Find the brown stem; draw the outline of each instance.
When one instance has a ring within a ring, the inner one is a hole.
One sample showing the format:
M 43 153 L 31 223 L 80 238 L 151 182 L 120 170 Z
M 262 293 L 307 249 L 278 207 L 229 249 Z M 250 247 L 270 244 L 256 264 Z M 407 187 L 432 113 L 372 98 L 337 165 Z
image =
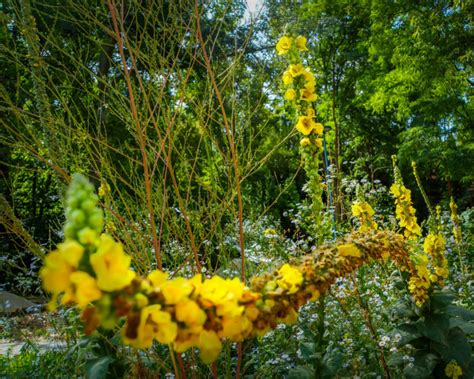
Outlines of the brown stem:
M 147 207 L 150 217 L 150 221 L 154 250 L 158 268 L 162 269 L 162 261 L 157 237 L 155 220 L 154 219 L 154 211 L 152 203 L 152 187 L 148 167 L 148 161 L 146 149 L 146 128 L 141 128 L 134 96 L 134 94 L 130 74 L 125 56 L 122 37 L 121 37 L 118 25 L 115 5 L 113 0 L 108 0 L 108 6 L 112 18 L 115 35 L 118 45 L 119 51 L 121 58 L 125 77 L 129 94 L 129 98 L 132 114 L 136 127 L 138 140 L 142 157 L 144 172 L 146 199 Z
M 352 280 L 354 285 L 354 289 L 356 296 L 357 301 L 361 309 L 362 309 L 366 325 L 379 351 L 379 357 L 380 363 L 384 371 L 384 375 L 385 379 L 390 379 L 390 372 L 387 364 L 385 360 L 384 352 L 383 347 L 378 346 L 378 336 L 376 332 L 371 319 L 370 312 L 366 303 L 362 299 L 358 290 L 357 282 L 356 278 L 356 274 L 354 271 L 352 274 Z
M 240 374 L 242 359 L 243 354 L 242 347 L 242 342 L 239 342 L 237 346 L 238 355 L 238 359 L 237 363 L 236 372 L 235 378 L 237 379 L 240 378 Z
M 243 219 L 243 205 L 241 191 L 241 180 L 239 170 L 237 154 L 234 137 L 234 131 L 232 131 L 229 125 L 221 93 L 220 93 L 210 61 L 202 34 L 200 24 L 200 17 L 198 0 L 196 0 L 195 8 L 197 27 L 196 29 L 197 37 L 201 43 L 203 55 L 209 76 L 215 91 L 221 110 L 225 129 L 228 140 L 235 173 L 235 180 L 238 203 L 239 232 L 239 236 L 241 255 L 241 276 L 243 283 L 245 280 L 245 265 L 244 242 Z

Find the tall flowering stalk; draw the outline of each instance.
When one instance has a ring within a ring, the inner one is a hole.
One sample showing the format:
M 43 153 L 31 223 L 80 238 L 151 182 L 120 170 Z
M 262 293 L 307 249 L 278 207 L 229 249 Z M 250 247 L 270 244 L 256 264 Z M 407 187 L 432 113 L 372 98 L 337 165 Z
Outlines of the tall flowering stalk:
M 456 244 L 459 245 L 462 243 L 462 235 L 461 228 L 459 224 L 459 217 L 458 215 L 456 202 L 455 202 L 453 197 L 450 198 L 450 202 L 449 204 L 451 213 L 450 217 L 453 225 L 452 231 Z
M 399 221 L 399 224 L 403 231 L 406 238 L 412 240 L 421 236 L 421 229 L 417 222 L 415 214 L 415 209 L 412 204 L 411 191 L 404 186 L 402 178 L 396 162 L 396 156 L 392 156 L 394 171 L 395 183 L 391 186 L 390 191 L 395 200 L 396 210 L 396 216 Z
M 122 318 L 126 321 L 122 329 L 122 336 L 125 343 L 137 348 L 149 348 L 154 341 L 164 344 L 170 344 L 175 351 L 182 352 L 194 347 L 199 348 L 201 359 L 205 362 L 214 362 L 222 348 L 222 340 L 240 341 L 251 336 L 262 335 L 280 323 L 291 323 L 296 321 L 298 309 L 309 301 L 315 301 L 328 290 L 338 277 L 345 276 L 367 263 L 375 260 L 392 258 L 403 271 L 414 272 L 403 237 L 393 232 L 354 233 L 330 245 L 321 246 L 316 252 L 284 265 L 272 272 L 253 278 L 250 289 L 237 278 L 227 279 L 216 276 L 204 280 L 200 274 L 190 278 L 168 278 L 168 274 L 159 270 L 152 271 L 147 277 L 140 277 L 131 268 L 131 259 L 123 250 L 122 245 L 106 235 L 99 235 L 99 215 L 100 209 L 96 206 L 97 198 L 92 191 L 92 186 L 81 176 L 75 175 L 68 196 L 67 241 L 47 255 L 41 275 L 45 289 L 53 294 L 54 305 L 59 299 L 64 304 L 76 304 L 83 309 L 82 316 L 87 334 L 99 327 L 114 328 Z M 86 213 L 83 218 L 77 211 Z
M 307 42 L 306 38 L 302 36 L 293 37 L 283 36 L 276 45 L 277 54 L 286 56 L 289 63 L 288 67 L 282 76 L 282 80 L 285 92 L 284 97 L 296 111 L 295 129 L 303 135 L 299 145 L 305 171 L 308 177 L 307 188 L 310 200 L 313 225 L 314 227 L 312 231 L 320 243 L 323 241 L 324 235 L 322 226 L 324 205 L 322 200 L 323 188 L 319 170 L 320 163 L 319 158 L 323 146 L 322 137 L 324 130 L 323 125 L 315 121 L 316 115 L 314 103 L 317 99 L 316 90 L 316 78 L 309 68 L 304 67 L 300 54 L 308 50 L 306 46 Z
M 357 188 L 357 200 L 353 202 L 351 209 L 352 211 L 352 215 L 358 219 L 360 225 L 359 227 L 359 231 L 364 232 L 378 229 L 378 224 L 372 219 L 375 213 L 373 209 L 369 203 L 365 200 L 360 185 Z

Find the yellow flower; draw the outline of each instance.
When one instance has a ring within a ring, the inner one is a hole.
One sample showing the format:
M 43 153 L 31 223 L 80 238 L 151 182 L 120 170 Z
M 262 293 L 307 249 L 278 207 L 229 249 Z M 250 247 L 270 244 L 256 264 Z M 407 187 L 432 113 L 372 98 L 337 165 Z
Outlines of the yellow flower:
M 98 190 L 98 195 L 103 198 L 104 197 L 108 194 L 109 194 L 111 189 L 109 184 L 108 183 L 104 181 L 105 182 L 102 182 Z
M 161 286 L 161 290 L 167 304 L 176 304 L 182 300 L 183 300 L 189 296 L 193 290 L 193 286 L 189 282 L 189 281 L 183 278 L 178 278 L 164 282 Z
M 219 333 L 219 337 L 224 338 L 229 338 L 233 341 L 240 341 L 250 334 L 253 326 L 249 319 L 244 315 L 236 317 L 228 318 L 224 318 L 222 321 L 222 329 Z
M 124 340 L 135 348 L 144 349 L 149 348 L 152 344 L 154 339 L 163 344 L 170 344 L 175 340 L 178 330 L 177 324 L 171 320 L 171 315 L 167 312 L 162 311 L 160 305 L 156 304 L 145 307 L 141 311 L 140 316 L 140 320 L 137 331 L 137 339 L 126 339 Z
M 318 149 L 322 149 L 323 145 L 323 140 L 320 138 L 316 138 L 314 142 Z
M 168 273 L 166 273 L 160 270 L 155 270 L 148 274 L 147 279 L 151 282 L 154 287 L 158 287 L 163 284 L 167 280 L 168 276 Z
M 318 96 L 314 93 L 314 89 L 315 88 L 311 89 L 304 88 L 300 90 L 300 99 L 304 101 L 312 102 L 316 101 L 317 97 Z
M 370 205 L 370 204 L 366 202 L 357 201 L 352 204 L 352 214 L 360 220 L 360 226 L 359 231 L 364 232 L 371 230 L 377 230 L 378 226 L 372 219 L 373 215 L 374 215 L 374 211 Z
M 300 35 L 296 37 L 295 43 L 297 48 L 301 51 L 308 51 L 307 46 L 306 48 L 307 39 L 303 36 Z
M 214 361 L 218 356 L 222 348 L 222 344 L 219 338 L 215 332 L 210 330 L 203 330 L 200 334 L 198 344 L 200 351 L 200 356 L 201 360 L 205 363 L 210 363 Z
M 303 134 L 307 136 L 308 135 L 314 130 L 315 130 L 317 124 L 315 123 L 311 117 L 305 116 L 301 116 L 298 118 L 298 122 L 296 126 L 296 129 Z
M 84 308 L 86 306 L 90 303 L 101 298 L 102 293 L 98 287 L 95 279 L 91 276 L 85 272 L 79 271 L 72 273 L 70 279 L 75 288 L 74 301 L 78 304 L 80 308 Z
M 73 268 L 67 261 L 64 254 L 57 250 L 55 250 L 48 254 L 45 258 L 44 266 L 41 269 L 39 275 L 43 282 L 43 287 L 49 292 L 56 295 L 66 291 L 70 284 L 70 276 L 73 271 Z
M 74 298 L 71 287 L 71 275 L 79 265 L 84 253 L 84 248 L 78 243 L 74 241 L 66 241 L 66 242 L 59 244 L 57 250 L 50 252 L 45 258 L 44 265 L 41 269 L 39 275 L 43 282 L 43 287 L 49 292 L 53 294 L 53 297 L 49 305 L 52 310 L 56 305 L 56 300 L 58 295 L 64 292 L 68 292 L 65 296 L 66 300 L 70 299 L 73 300 Z
M 324 130 L 324 126 L 320 123 L 314 123 L 314 128 L 315 132 L 319 135 L 322 135 Z
M 285 85 L 289 85 L 293 83 L 293 77 L 290 71 L 288 70 L 284 72 L 282 78 L 283 82 Z
M 305 115 L 311 118 L 314 118 L 315 116 L 315 112 L 313 108 L 307 108 L 305 113 L 307 114 Z
M 445 373 L 448 378 L 458 379 L 463 373 L 462 369 L 457 363 L 455 360 L 453 360 L 446 366 L 445 371 Z
M 289 69 L 289 71 L 293 78 L 304 74 L 305 70 L 303 65 L 301 64 L 290 64 Z
M 357 258 L 361 257 L 361 253 L 359 249 L 352 243 L 350 244 L 339 245 L 337 248 L 338 252 L 341 256 L 346 256 L 357 257 Z
M 296 91 L 293 89 L 287 89 L 285 93 L 284 98 L 289 101 L 291 101 L 295 99 L 296 97 Z
M 297 268 L 293 267 L 288 264 L 284 264 L 278 271 L 280 277 L 277 281 L 278 286 L 283 289 L 288 291 L 289 295 L 290 294 L 297 292 L 299 288 L 303 281 L 303 276 L 301 272 Z
M 316 82 L 314 81 L 309 81 L 311 82 L 307 82 L 304 84 L 304 88 L 309 91 L 311 92 L 315 92 L 316 86 Z
M 286 36 L 282 36 L 276 45 L 277 54 L 280 55 L 284 55 L 288 53 L 291 48 L 292 42 L 292 38 Z
M 129 269 L 131 258 L 124 253 L 122 245 L 114 241 L 110 236 L 102 235 L 96 252 L 90 256 L 90 262 L 96 274 L 98 287 L 105 291 L 112 291 L 119 290 L 129 285 L 136 275 L 136 273 Z
M 304 147 L 305 146 L 307 146 L 311 144 L 311 140 L 308 138 L 306 137 L 300 140 L 300 145 Z
M 84 251 L 84 247 L 79 244 L 78 242 L 74 241 L 66 241 L 63 243 L 58 245 L 58 250 L 63 254 L 65 259 L 72 267 L 77 268 L 83 255 Z
M 305 84 L 312 83 L 316 84 L 316 80 L 314 74 L 308 70 L 304 70 L 303 75 L 306 82 Z
M 175 311 L 175 315 L 177 320 L 186 324 L 191 327 L 201 327 L 205 322 L 207 317 L 205 312 L 201 309 L 195 301 L 191 300 L 183 300 L 176 304 Z

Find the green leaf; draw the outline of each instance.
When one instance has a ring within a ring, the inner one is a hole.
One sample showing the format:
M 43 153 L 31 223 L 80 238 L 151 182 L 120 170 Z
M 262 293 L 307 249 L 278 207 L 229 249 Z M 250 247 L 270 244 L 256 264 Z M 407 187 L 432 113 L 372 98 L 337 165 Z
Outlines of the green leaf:
M 399 346 L 403 346 L 420 337 L 422 337 L 422 335 L 418 330 L 417 326 L 412 324 L 400 324 L 394 331 L 395 334 L 398 333 L 402 336 L 399 342 Z
M 391 355 L 387 362 L 387 363 L 390 367 L 394 367 L 402 365 L 404 363 L 403 356 L 403 355 L 399 353 L 395 353 Z
M 347 360 L 345 355 L 338 349 L 328 351 L 325 355 L 322 377 L 332 378 L 336 377 L 337 372 L 342 368 L 345 361 Z
M 87 378 L 94 379 L 102 379 L 106 377 L 110 363 L 115 359 L 109 356 L 105 356 L 89 361 L 86 366 L 86 374 Z
M 464 333 L 469 334 L 474 334 L 474 323 L 470 322 L 468 322 L 460 318 L 451 318 L 450 321 L 450 327 L 452 328 L 457 327 L 461 329 Z
M 449 328 L 449 316 L 445 314 L 431 314 L 426 317 L 424 323 L 418 324 L 418 330 L 425 336 L 433 341 L 446 345 L 447 341 L 446 340 Z
M 430 299 L 430 303 L 432 308 L 443 308 L 451 304 L 455 297 L 451 292 L 445 291 L 441 291 L 443 292 L 438 292 L 432 295 Z
M 454 316 L 458 316 L 462 318 L 463 320 L 468 321 L 473 321 L 474 319 L 474 312 L 466 308 L 452 305 L 450 305 L 447 309 L 449 314 L 450 314 Z
M 436 355 L 429 353 L 418 353 L 414 355 L 415 360 L 412 367 L 408 365 L 405 367 L 404 372 L 407 378 L 408 379 L 412 378 L 413 379 L 420 379 L 425 378 L 430 376 L 437 363 L 439 359 Z
M 314 358 L 315 350 L 315 344 L 311 342 L 302 342 L 300 346 L 300 350 L 303 357 L 306 361 L 310 360 L 310 359 Z
M 469 361 L 471 354 L 471 346 L 466 336 L 460 328 L 456 327 L 450 330 L 447 339 L 447 343 L 448 349 L 445 344 L 440 344 L 436 342 L 433 342 L 432 347 L 434 350 L 438 352 L 445 362 L 450 362 L 451 360 L 455 360 L 463 365 Z
M 297 366 L 289 371 L 288 375 L 288 379 L 312 379 L 316 376 L 314 370 L 303 366 Z
M 398 317 L 399 318 L 408 318 L 414 316 L 415 314 L 412 307 L 410 303 L 404 301 L 398 303 L 393 307 L 391 309 L 391 314 L 392 318 Z

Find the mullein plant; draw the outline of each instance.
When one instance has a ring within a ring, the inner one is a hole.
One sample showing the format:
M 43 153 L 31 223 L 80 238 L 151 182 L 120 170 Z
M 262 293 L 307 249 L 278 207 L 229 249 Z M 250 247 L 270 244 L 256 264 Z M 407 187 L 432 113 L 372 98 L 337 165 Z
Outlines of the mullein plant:
M 309 223 L 311 230 L 309 231 L 320 245 L 329 234 L 329 228 L 330 220 L 325 218 L 323 198 L 323 191 L 324 187 L 319 173 L 320 163 L 320 157 L 323 150 L 323 139 L 324 125 L 316 121 L 316 110 L 315 103 L 317 99 L 316 90 L 316 78 L 309 68 L 304 66 L 301 54 L 308 51 L 306 37 L 300 36 L 282 36 L 276 46 L 277 55 L 285 56 L 288 63 L 287 69 L 283 72 L 282 81 L 285 99 L 290 106 L 295 115 L 295 128 L 300 134 L 300 152 L 305 172 L 308 178 L 306 185 L 309 197 L 311 213 Z
M 474 314 L 469 310 L 453 305 L 454 296 L 443 287 L 449 274 L 448 263 L 445 255 L 446 243 L 441 227 L 441 207 L 432 208 L 422 186 L 414 162 L 412 166 L 416 180 L 430 213 L 428 225 L 428 233 L 423 241 L 411 199 L 411 192 L 404 185 L 396 161 L 393 156 L 395 183 L 391 188 L 391 193 L 395 199 L 397 219 L 406 241 L 413 269 L 408 280 L 408 287 L 413 299 L 402 300 L 391 311 L 394 316 L 399 315 L 402 322 L 392 332 L 405 335 L 399 345 L 400 349 L 408 344 L 416 350 L 414 362 L 404 367 L 404 373 L 407 378 L 432 377 L 465 378 L 474 376 L 474 362 L 471 355 L 472 350 L 466 335 L 473 331 L 471 322 L 474 318 Z M 392 362 L 403 362 L 398 356 Z
M 81 309 L 87 335 L 99 327 L 111 329 L 122 323 L 121 333 L 124 343 L 136 348 L 143 349 L 150 348 L 154 341 L 169 345 L 175 352 L 182 352 L 195 347 L 199 348 L 201 360 L 208 363 L 216 360 L 222 348 L 222 340 L 226 339 L 237 342 L 249 337 L 262 335 L 282 323 L 292 323 L 296 321 L 299 308 L 309 301 L 315 301 L 325 294 L 338 277 L 346 276 L 368 262 L 390 258 L 404 271 L 413 272 L 413 268 L 404 239 L 399 233 L 372 230 L 362 234 L 357 232 L 330 244 L 320 246 L 315 252 L 253 279 L 249 288 L 237 278 L 225 279 L 218 276 L 204 278 L 199 274 L 191 278 L 169 278 L 167 273 L 156 269 L 142 278 L 132 269 L 131 257 L 124 252 L 122 244 L 106 234 L 101 234 L 103 217 L 91 184 L 82 175 L 74 175 L 68 193 L 67 206 L 66 241 L 46 256 L 44 265 L 40 273 L 44 288 L 53 295 L 49 308 L 54 308 L 57 303 L 76 305 Z
M 283 72 L 282 79 L 284 94 L 284 98 L 290 106 L 291 111 L 295 114 L 295 128 L 300 134 L 300 153 L 307 179 L 306 187 L 309 199 L 309 207 L 311 212 L 308 218 L 309 232 L 319 246 L 328 235 L 327 231 L 329 223 L 325 218 L 323 198 L 323 184 L 319 173 L 320 157 L 323 147 L 323 141 L 324 125 L 316 121 L 315 103 L 317 99 L 316 90 L 316 78 L 309 68 L 304 65 L 300 54 L 307 51 L 307 39 L 303 36 L 282 36 L 276 46 L 277 54 L 285 56 L 288 63 L 287 69 Z M 316 336 L 314 353 L 320 355 L 324 354 L 325 346 L 324 336 L 325 332 L 325 299 L 322 295 L 318 305 L 318 318 L 315 327 L 318 332 Z M 315 371 L 320 371 L 321 360 L 315 360 L 314 365 Z

